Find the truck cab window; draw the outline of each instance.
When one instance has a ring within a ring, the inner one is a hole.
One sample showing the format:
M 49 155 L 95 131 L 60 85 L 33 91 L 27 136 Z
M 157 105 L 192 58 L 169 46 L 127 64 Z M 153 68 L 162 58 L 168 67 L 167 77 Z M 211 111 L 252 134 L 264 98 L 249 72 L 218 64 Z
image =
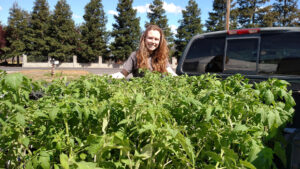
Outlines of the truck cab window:
M 259 63 L 259 73 L 264 74 L 283 74 L 296 75 L 300 75 L 300 32 L 298 33 L 285 33 L 269 34 L 265 34 L 261 35 L 262 39 Z
M 258 49 L 259 38 L 247 38 L 243 39 L 228 39 L 227 42 L 227 46 L 225 64 L 224 73 L 239 73 L 252 74 L 256 74 L 257 53 Z
M 190 47 L 184 61 L 183 66 L 183 71 L 186 72 L 198 73 L 213 72 L 222 72 L 222 67 L 224 52 L 225 38 L 219 37 L 212 37 L 208 38 L 203 38 L 195 39 L 190 46 Z

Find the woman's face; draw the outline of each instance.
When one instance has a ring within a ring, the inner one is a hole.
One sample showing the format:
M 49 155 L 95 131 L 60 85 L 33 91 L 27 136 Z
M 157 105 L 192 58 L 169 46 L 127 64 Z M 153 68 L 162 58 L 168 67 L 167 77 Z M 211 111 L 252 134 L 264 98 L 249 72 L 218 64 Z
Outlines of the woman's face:
M 150 30 L 150 32 L 149 30 L 145 39 L 145 43 L 148 50 L 149 51 L 151 52 L 158 48 L 160 41 L 160 32 L 156 30 Z

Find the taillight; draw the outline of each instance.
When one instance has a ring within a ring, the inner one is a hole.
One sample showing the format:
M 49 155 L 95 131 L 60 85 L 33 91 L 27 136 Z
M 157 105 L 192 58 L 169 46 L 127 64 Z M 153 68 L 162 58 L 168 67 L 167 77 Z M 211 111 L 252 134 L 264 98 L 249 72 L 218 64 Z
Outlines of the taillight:
M 249 34 L 253 34 L 261 32 L 260 31 L 260 29 L 258 28 L 254 28 L 256 29 L 244 29 L 234 30 L 230 30 L 227 32 L 229 36 L 230 35 L 236 35 Z

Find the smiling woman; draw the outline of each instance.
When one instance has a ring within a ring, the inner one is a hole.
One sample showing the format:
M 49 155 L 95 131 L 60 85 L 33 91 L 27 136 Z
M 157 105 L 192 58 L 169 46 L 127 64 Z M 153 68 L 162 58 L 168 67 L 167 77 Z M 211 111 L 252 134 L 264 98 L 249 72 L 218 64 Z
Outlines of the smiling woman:
M 132 73 L 134 77 L 143 76 L 139 73 L 139 69 L 147 69 L 151 71 L 156 71 L 162 73 L 169 73 L 174 76 L 177 76 L 175 72 L 171 68 L 168 59 L 169 51 L 165 37 L 162 30 L 158 26 L 154 25 L 149 25 L 146 30 L 141 37 L 140 42 L 139 49 L 135 52 L 132 53 L 123 66 L 123 70 L 120 72 L 111 75 L 114 78 L 123 78 L 127 76 Z

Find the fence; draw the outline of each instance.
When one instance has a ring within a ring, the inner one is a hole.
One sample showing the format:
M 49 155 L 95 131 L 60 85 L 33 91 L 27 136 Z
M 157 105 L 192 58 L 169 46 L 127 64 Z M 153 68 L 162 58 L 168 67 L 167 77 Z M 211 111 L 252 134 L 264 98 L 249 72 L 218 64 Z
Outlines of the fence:
M 62 68 L 122 68 L 122 65 L 113 62 L 105 63 L 102 62 L 102 58 L 103 57 L 99 56 L 98 63 L 78 63 L 77 61 L 77 57 L 75 54 L 73 57 L 73 62 L 65 63 L 66 62 L 60 63 L 57 66 L 57 67 Z M 48 62 L 27 62 L 27 55 L 23 55 L 22 67 L 30 68 L 31 67 L 51 67 L 52 65 L 50 61 L 50 58 L 48 58 Z M 172 57 L 171 63 L 171 67 L 175 69 L 177 65 L 176 60 L 176 58 Z

